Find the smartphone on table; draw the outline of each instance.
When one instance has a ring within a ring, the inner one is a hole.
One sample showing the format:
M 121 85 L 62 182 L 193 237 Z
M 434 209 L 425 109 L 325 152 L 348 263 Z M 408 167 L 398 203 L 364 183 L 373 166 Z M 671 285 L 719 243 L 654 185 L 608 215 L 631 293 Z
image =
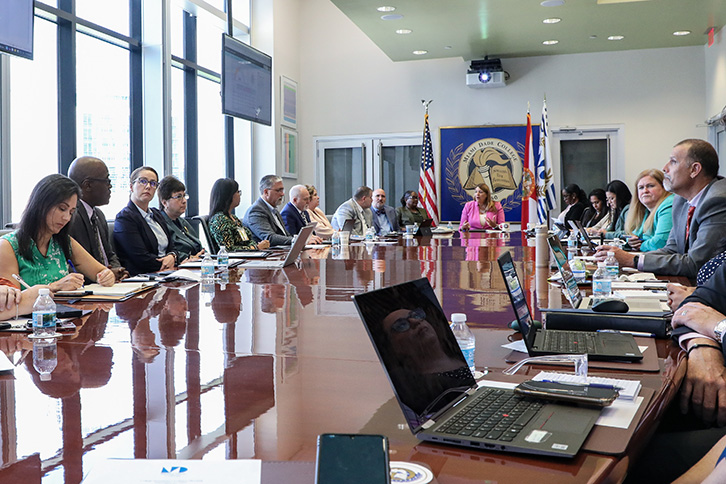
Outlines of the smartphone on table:
M 390 484 L 390 472 L 388 439 L 381 435 L 357 434 L 320 434 L 318 438 L 316 464 L 316 484 Z

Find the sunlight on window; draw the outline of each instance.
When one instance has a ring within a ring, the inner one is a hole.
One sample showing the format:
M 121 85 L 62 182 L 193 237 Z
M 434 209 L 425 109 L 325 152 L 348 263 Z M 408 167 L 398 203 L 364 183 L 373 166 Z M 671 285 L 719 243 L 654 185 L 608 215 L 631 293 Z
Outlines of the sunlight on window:
M 225 176 L 225 159 L 224 118 L 221 112 L 220 84 L 198 77 L 198 103 L 199 161 L 198 166 L 200 213 L 207 213 L 208 207 L 204 201 L 208 201 L 212 185 L 217 179 Z
M 172 149 L 172 174 L 184 182 L 185 178 L 185 145 L 184 92 L 184 71 L 178 68 L 172 68 L 171 75 L 171 88 L 172 92 L 171 97 Z

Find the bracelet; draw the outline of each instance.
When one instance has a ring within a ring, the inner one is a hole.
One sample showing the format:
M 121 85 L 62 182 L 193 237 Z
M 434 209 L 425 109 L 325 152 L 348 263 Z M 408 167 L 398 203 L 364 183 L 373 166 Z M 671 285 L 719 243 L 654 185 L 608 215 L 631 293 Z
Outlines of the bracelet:
M 692 351 L 698 348 L 705 347 L 713 348 L 717 350 L 722 351 L 722 350 L 719 346 L 703 343 L 699 343 L 691 346 L 687 351 L 687 356 L 689 356 Z

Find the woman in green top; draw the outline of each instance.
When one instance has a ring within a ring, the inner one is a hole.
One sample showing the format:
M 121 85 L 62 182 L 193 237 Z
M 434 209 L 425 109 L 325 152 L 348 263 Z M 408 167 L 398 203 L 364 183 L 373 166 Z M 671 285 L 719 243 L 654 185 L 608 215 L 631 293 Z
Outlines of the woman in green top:
M 219 246 L 223 246 L 230 252 L 236 251 L 265 249 L 269 247 L 269 240 L 264 240 L 256 243 L 251 232 L 232 212 L 240 203 L 240 192 L 238 184 L 234 179 L 224 178 L 216 181 L 212 188 L 210 196 L 210 206 L 208 226 L 212 235 Z
M 44 178 L 34 187 L 17 231 L 0 238 L 0 276 L 13 281 L 12 274 L 18 274 L 28 285 L 47 284 L 52 291 L 79 289 L 83 284 L 85 276 L 105 286 L 114 285 L 115 277 L 112 271 L 96 261 L 83 247 L 68 235 L 68 223 L 76 209 L 79 192 L 77 184 L 71 179 L 59 174 L 54 174 Z
M 672 206 L 674 195 L 666 190 L 663 184 L 664 176 L 663 172 L 657 169 L 649 169 L 640 173 L 636 180 L 636 195 L 631 202 L 630 209 L 625 224 L 625 232 L 632 235 L 628 240 L 628 245 L 634 249 L 643 252 L 655 250 L 665 246 L 672 227 Z
M 403 229 L 406 225 L 420 224 L 425 220 L 429 218 L 424 210 L 418 207 L 419 200 L 419 196 L 417 192 L 413 190 L 410 190 L 405 192 L 400 201 L 402 206 L 396 209 L 399 226 Z

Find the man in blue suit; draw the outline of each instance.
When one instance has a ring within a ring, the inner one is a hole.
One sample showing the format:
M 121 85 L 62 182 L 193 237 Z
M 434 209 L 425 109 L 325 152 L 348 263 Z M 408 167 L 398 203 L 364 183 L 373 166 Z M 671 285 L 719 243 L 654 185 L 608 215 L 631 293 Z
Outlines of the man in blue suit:
M 305 185 L 295 185 L 290 189 L 289 194 L 290 200 L 281 211 L 280 214 L 289 233 L 294 235 L 299 233 L 301 228 L 309 224 L 311 220 L 307 211 L 310 200 L 310 195 Z M 316 235 L 312 235 L 309 240 L 312 243 L 317 244 L 322 243 L 322 239 Z
M 386 205 L 386 192 L 381 188 L 374 190 L 373 195 L 372 209 L 373 217 L 373 224 L 377 235 L 384 235 L 391 232 L 395 232 L 399 231 L 399 227 L 395 210 L 393 207 Z

